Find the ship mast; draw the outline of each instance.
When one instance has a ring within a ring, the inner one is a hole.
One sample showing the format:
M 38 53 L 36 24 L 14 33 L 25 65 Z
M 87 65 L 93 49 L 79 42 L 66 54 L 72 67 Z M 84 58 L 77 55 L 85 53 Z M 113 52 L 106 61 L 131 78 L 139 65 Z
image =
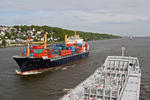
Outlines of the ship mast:
M 30 54 L 30 39 L 26 39 L 28 40 L 28 45 L 27 56 L 31 55 Z
M 65 46 L 67 46 L 67 35 L 65 35 Z
M 46 50 L 47 46 L 47 34 L 45 32 L 44 37 L 44 47 Z
M 122 52 L 122 56 L 124 56 L 125 51 L 125 47 L 123 45 L 121 48 Z

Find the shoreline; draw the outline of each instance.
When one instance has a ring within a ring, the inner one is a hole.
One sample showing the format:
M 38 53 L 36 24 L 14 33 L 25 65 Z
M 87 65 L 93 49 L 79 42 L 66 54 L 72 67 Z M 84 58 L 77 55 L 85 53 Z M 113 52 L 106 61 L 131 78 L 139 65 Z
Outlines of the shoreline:
M 26 43 L 24 44 L 12 44 L 8 46 L 0 46 L 0 48 L 4 48 L 17 47 L 23 47 L 27 46 Z M 55 42 L 47 44 L 47 46 L 50 46 L 55 45 L 59 43 L 62 43 L 60 42 Z M 100 40 L 90 40 L 92 41 L 88 41 L 86 42 L 98 41 Z M 100 39 L 103 40 L 112 40 L 110 39 Z M 111 38 L 114 39 L 120 39 L 118 38 Z M 121 36 L 121 38 L 122 38 L 122 37 Z
M 4 48 L 17 47 L 26 47 L 28 45 L 24 44 L 13 44 L 15 45 L 4 46 L 0 46 L 0 48 Z M 55 45 L 57 43 L 52 43 L 54 44 L 47 44 L 47 46 Z

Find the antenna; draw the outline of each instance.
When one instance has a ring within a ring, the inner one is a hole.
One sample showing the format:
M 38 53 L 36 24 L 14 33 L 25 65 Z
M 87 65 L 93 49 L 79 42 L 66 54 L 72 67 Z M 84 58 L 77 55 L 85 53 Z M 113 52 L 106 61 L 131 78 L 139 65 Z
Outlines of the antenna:
M 74 38 L 76 38 L 76 31 L 74 31 Z
M 125 51 L 125 47 L 123 45 L 121 48 L 122 52 L 122 56 L 124 56 Z

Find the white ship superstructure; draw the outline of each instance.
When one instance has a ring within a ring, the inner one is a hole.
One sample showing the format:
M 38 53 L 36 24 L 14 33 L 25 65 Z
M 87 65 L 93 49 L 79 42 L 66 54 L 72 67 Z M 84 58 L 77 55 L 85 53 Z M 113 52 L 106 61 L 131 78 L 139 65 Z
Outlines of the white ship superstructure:
M 139 62 L 137 58 L 135 57 L 116 56 L 108 56 L 105 61 L 106 62 L 93 73 L 95 74 L 93 74 L 84 81 L 77 86 L 73 89 L 68 92 L 69 93 L 65 95 L 59 100 L 139 100 L 140 89 L 141 71 L 139 66 Z
M 85 43 L 83 39 L 80 38 L 78 34 L 77 36 L 76 34 L 72 37 L 67 38 L 67 44 L 72 44 L 79 43 L 84 44 Z

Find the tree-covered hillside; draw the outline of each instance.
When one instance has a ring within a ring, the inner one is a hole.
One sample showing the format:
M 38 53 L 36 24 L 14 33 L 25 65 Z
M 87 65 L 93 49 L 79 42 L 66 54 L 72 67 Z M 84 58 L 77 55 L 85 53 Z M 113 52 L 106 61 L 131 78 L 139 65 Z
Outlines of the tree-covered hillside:
M 69 36 L 73 36 L 74 35 L 74 31 L 72 30 L 64 29 L 56 27 L 44 26 L 30 25 L 32 26 L 22 25 L 16 25 L 12 26 L 0 26 L 0 47 L 4 46 L 9 46 L 17 44 L 25 44 L 27 42 L 27 38 L 31 38 L 34 41 L 41 41 L 44 33 L 47 33 L 48 39 L 48 43 L 60 42 L 64 41 L 65 34 Z M 76 31 L 77 34 L 86 41 L 97 40 L 106 39 L 110 39 L 119 38 L 121 37 L 109 34 L 97 33 L 88 32 Z
M 27 37 L 28 35 L 30 38 L 31 34 L 30 32 L 32 31 L 34 36 L 35 35 L 40 31 L 41 33 L 42 34 L 46 32 L 47 32 L 48 36 L 48 38 L 55 39 L 57 41 L 64 41 L 64 37 L 66 33 L 68 36 L 72 36 L 74 33 L 74 31 L 66 29 L 58 28 L 58 27 L 42 26 L 31 25 L 31 26 L 24 25 L 20 26 L 16 25 L 13 27 L 15 28 L 19 31 L 24 32 L 22 33 L 27 33 Z M 95 40 L 108 39 L 119 38 L 121 37 L 109 34 L 105 34 L 97 33 L 87 32 L 77 31 L 77 34 L 81 36 L 79 37 L 81 37 L 86 41 Z

